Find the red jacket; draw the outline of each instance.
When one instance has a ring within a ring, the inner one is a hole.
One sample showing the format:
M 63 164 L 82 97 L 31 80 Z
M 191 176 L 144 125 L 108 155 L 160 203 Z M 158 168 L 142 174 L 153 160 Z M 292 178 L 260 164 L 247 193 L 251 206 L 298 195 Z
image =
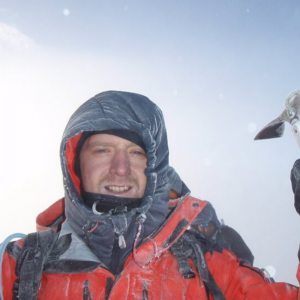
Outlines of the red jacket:
M 60 272 L 55 272 L 55 265 L 43 271 L 41 283 L 37 298 L 45 300 L 66 299 L 78 300 L 87 299 L 119 299 L 212 299 L 207 293 L 204 284 L 200 278 L 192 261 L 188 261 L 197 277 L 190 279 L 184 279 L 180 273 L 177 259 L 169 250 L 170 245 L 166 244 L 167 240 L 183 218 L 189 221 L 181 231 L 182 235 L 191 222 L 204 206 L 203 202 L 191 197 L 185 199 L 153 238 L 148 240 L 128 257 L 121 273 L 115 276 L 99 263 L 94 267 L 86 270 L 84 262 L 69 260 L 68 268 L 72 268 L 72 264 L 80 266 L 74 271 L 61 270 Z M 298 299 L 298 288 L 285 283 L 270 283 L 260 274 L 259 270 L 250 266 L 240 264 L 240 260 L 231 252 L 225 249 L 221 252 L 209 252 L 205 255 L 208 267 L 218 285 L 228 300 L 251 299 L 255 300 L 260 299 L 280 299 L 284 300 L 293 299 Z M 16 266 L 16 262 L 14 257 L 17 250 L 5 252 L 2 268 L 2 281 L 4 289 L 3 294 L 5 300 L 12 299 L 14 282 L 17 278 L 14 271 Z M 37 217 L 37 230 L 43 230 L 63 213 L 64 205 L 63 198 Z M 22 247 L 22 241 L 18 241 L 14 247 Z M 55 228 L 52 230 L 59 230 L 59 227 Z

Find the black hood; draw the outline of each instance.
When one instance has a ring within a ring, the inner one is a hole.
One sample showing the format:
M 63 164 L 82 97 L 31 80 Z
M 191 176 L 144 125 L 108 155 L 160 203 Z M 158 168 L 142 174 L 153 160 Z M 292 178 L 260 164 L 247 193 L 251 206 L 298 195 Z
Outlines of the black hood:
M 167 175 L 169 155 L 167 137 L 164 120 L 161 110 L 145 96 L 128 92 L 108 91 L 99 94 L 87 101 L 77 109 L 68 122 L 63 137 L 60 150 L 62 170 L 64 179 L 66 215 L 68 221 L 74 230 L 92 249 L 104 263 L 109 264 L 111 260 L 111 252 L 114 246 L 115 234 L 124 235 L 127 246 L 123 252 L 128 253 L 132 248 L 133 242 L 137 232 L 137 220 L 146 218 L 143 224 L 144 228 L 141 237 L 145 238 L 158 228 L 164 220 L 168 212 L 169 188 Z M 136 132 L 140 137 L 146 148 L 147 160 L 147 167 L 145 171 L 147 178 L 146 189 L 140 207 L 134 208 L 128 212 L 117 215 L 95 215 L 90 208 L 85 205 L 80 195 L 79 180 L 75 174 L 74 167 L 77 143 L 81 136 L 82 132 L 102 131 L 112 129 L 125 130 Z

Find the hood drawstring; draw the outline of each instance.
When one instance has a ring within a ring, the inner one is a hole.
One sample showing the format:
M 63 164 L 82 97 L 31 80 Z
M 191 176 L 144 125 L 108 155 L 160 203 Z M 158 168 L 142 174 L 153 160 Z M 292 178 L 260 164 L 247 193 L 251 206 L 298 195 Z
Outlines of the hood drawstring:
M 118 245 L 120 249 L 123 249 L 127 247 L 124 235 L 128 228 L 130 223 L 131 223 L 132 218 L 128 217 L 124 214 L 128 211 L 126 206 L 119 206 L 113 210 L 108 211 L 108 215 L 110 215 L 110 219 L 113 225 L 113 228 L 114 232 L 118 237 Z M 141 225 L 146 219 L 146 215 L 144 214 L 139 214 L 136 220 L 138 224 L 138 231 L 137 236 L 134 243 L 136 244 L 137 240 L 141 233 Z M 90 230 L 86 231 L 89 236 L 98 226 L 100 222 L 97 222 L 91 226 Z M 93 210 L 94 214 L 98 215 L 102 215 L 104 213 L 98 212 L 95 208 L 95 207 L 98 201 L 96 201 L 93 206 Z
M 133 257 L 136 264 L 140 267 L 144 267 L 146 265 L 140 264 L 140 263 L 137 258 L 136 255 L 136 249 L 137 241 L 141 233 L 142 227 L 142 223 L 140 222 L 138 222 L 138 229 L 135 240 L 134 239 L 133 253 Z M 149 261 L 148 265 L 150 263 Z
M 141 234 L 142 229 L 142 225 L 145 221 L 146 219 L 146 215 L 144 214 L 140 214 L 137 218 L 138 228 L 136 236 L 134 241 L 133 250 L 133 257 L 135 262 L 138 266 L 142 268 L 149 264 L 152 261 L 150 261 L 146 264 L 144 264 L 140 263 L 137 257 L 137 243 L 139 238 Z M 148 238 L 153 244 L 155 251 L 154 257 L 156 257 L 157 253 L 157 249 L 156 244 L 151 240 L 153 239 Z
M 89 234 L 90 234 L 98 227 L 99 223 L 100 222 L 96 222 L 96 224 L 88 231 L 86 232 Z
M 126 242 L 124 236 L 124 234 L 128 227 L 130 222 L 127 218 L 125 214 L 127 211 L 127 207 L 125 206 L 119 206 L 114 209 L 112 209 L 106 214 L 111 215 L 111 219 L 114 229 L 114 233 L 118 235 L 118 245 L 120 249 L 122 249 L 126 248 Z M 94 214 L 98 215 L 102 215 L 105 213 L 97 211 L 96 206 L 99 202 L 100 201 L 96 201 L 93 205 L 92 210 Z M 96 229 L 99 223 L 98 221 L 95 226 L 87 232 L 89 233 L 89 234 Z

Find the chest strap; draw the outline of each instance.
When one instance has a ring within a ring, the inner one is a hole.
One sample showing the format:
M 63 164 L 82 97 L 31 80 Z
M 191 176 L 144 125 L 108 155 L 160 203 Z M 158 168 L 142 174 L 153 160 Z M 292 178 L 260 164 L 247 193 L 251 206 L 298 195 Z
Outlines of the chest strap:
M 32 233 L 27 236 L 24 241 L 24 245 L 17 261 L 16 270 L 16 274 L 18 277 L 14 284 L 13 293 L 14 294 L 13 299 L 24 300 L 33 300 L 37 299 L 37 294 L 40 287 L 40 283 L 44 264 L 47 259 L 50 252 L 55 242 L 55 234 L 51 229 L 43 231 Z

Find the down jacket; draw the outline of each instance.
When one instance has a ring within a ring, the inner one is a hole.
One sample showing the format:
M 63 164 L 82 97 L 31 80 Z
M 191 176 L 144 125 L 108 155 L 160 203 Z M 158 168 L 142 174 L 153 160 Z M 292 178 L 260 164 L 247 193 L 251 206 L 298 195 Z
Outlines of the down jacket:
M 195 274 L 195 278 L 184 278 L 177 258 L 170 250 L 168 242 L 178 242 L 177 238 L 187 232 L 186 228 L 203 208 L 206 203 L 192 197 L 182 199 L 156 235 L 150 237 L 132 253 L 128 257 L 120 274 L 114 274 L 109 271 L 94 254 L 91 250 L 77 235 L 68 223 L 64 221 L 61 228 L 57 220 L 63 220 L 65 200 L 61 199 L 37 217 L 37 230 L 44 230 L 51 224 L 53 231 L 61 230 L 54 235 L 60 237 L 55 240 L 50 253 L 44 263 L 40 286 L 37 290 L 37 297 L 29 299 L 56 300 L 84 300 L 161 299 L 187 299 L 192 300 L 201 299 L 213 299 L 198 271 L 197 266 L 192 259 L 188 259 L 189 266 Z M 219 297 L 214 299 L 238 300 L 242 299 L 257 300 L 282 299 L 280 300 L 299 299 L 297 287 L 284 283 L 271 283 L 262 274 L 259 269 L 243 263 L 230 251 L 224 249 L 220 250 L 205 252 L 205 259 L 207 266 L 217 285 L 226 298 Z M 15 271 L 19 270 L 16 262 L 22 255 L 23 239 L 10 245 L 5 254 L 3 264 L 2 281 L 4 288 L 4 300 L 13 299 L 27 299 L 29 298 L 15 297 L 18 291 L 18 278 Z M 68 242 L 62 241 L 63 237 L 72 237 L 71 244 L 67 247 Z M 187 221 L 183 227 L 179 225 L 183 219 Z M 176 237 L 171 234 L 179 228 L 181 232 L 177 232 Z M 29 269 L 33 268 L 34 264 L 31 260 Z M 34 286 L 29 287 L 34 291 Z
M 167 136 L 163 116 L 159 108 L 147 98 L 141 95 L 126 92 L 108 91 L 97 95 L 86 102 L 73 114 L 68 123 L 63 136 L 60 150 L 61 162 L 65 191 L 65 197 L 38 216 L 37 221 L 38 234 L 29 234 L 25 239 L 9 244 L 4 255 L 2 270 L 3 299 L 44 299 L 70 299 L 74 300 L 81 299 L 212 299 L 212 295 L 217 299 L 297 299 L 298 288 L 284 283 L 269 283 L 259 270 L 242 263 L 233 253 L 224 249 L 213 249 L 201 242 L 188 231 L 189 226 L 205 206 L 205 202 L 189 196 L 188 190 L 184 191 L 171 210 L 169 198 L 170 188 L 167 172 L 169 168 Z M 138 134 L 146 147 L 147 165 L 145 172 L 147 179 L 147 186 L 140 206 L 118 214 L 109 214 L 95 215 L 92 210 L 83 203 L 80 192 L 80 181 L 75 172 L 75 160 L 77 144 L 83 132 L 110 130 L 108 129 L 129 130 Z M 125 238 L 126 248 L 118 247 L 120 237 Z

